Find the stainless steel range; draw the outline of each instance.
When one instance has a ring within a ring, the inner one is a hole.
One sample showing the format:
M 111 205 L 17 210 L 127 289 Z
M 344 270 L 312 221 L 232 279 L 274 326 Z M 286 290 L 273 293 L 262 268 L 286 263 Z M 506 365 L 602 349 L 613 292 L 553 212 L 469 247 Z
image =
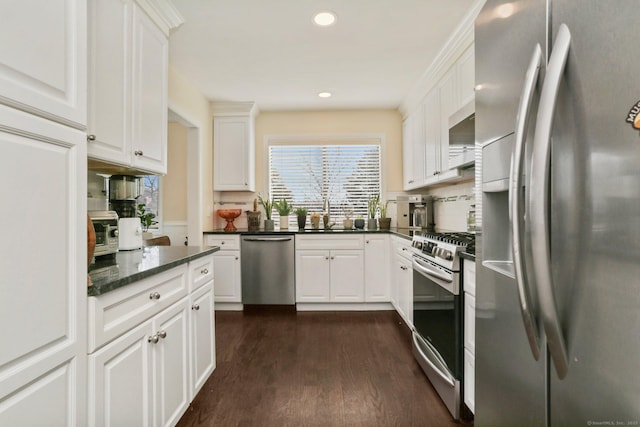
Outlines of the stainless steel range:
M 460 277 L 460 253 L 465 250 L 472 251 L 475 243 L 475 235 L 467 233 L 421 233 L 413 236 L 413 354 L 454 418 L 459 420 L 461 405 L 461 389 L 463 368 L 463 292 Z

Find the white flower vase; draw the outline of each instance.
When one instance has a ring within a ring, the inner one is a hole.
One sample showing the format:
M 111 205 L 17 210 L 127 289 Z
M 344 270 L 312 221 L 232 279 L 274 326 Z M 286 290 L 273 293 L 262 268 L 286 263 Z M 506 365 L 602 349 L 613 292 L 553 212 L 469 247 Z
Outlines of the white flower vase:
M 280 229 L 288 229 L 289 227 L 289 216 L 280 216 Z

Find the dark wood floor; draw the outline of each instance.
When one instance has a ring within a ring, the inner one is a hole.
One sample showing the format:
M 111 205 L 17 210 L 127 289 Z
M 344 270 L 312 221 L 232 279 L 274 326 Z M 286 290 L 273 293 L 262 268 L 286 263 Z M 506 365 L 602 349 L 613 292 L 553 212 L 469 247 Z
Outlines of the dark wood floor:
M 450 426 L 456 424 L 415 361 L 411 352 L 409 337 L 395 312 L 308 312 L 253 310 L 249 312 L 216 312 L 217 367 L 177 426 Z

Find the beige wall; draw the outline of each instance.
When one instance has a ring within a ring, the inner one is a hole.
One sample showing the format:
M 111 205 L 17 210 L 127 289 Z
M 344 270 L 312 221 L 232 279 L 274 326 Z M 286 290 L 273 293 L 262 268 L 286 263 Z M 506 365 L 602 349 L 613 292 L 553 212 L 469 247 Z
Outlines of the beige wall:
M 211 229 L 213 198 L 212 147 L 212 121 L 209 101 L 188 81 L 169 67 L 169 109 L 200 129 L 199 140 L 200 149 L 199 158 L 201 170 L 200 178 L 201 188 L 201 203 L 202 215 L 201 226 L 205 229 Z
M 355 110 L 351 111 L 314 111 L 292 112 L 261 112 L 256 119 L 256 189 L 265 193 L 269 183 L 265 182 L 268 169 L 265 145 L 265 135 L 336 135 L 359 134 L 383 134 L 385 139 L 383 150 L 383 188 L 385 192 L 401 191 L 402 187 L 402 118 L 397 110 Z
M 187 215 L 187 127 L 175 122 L 170 122 L 168 128 L 168 148 L 167 152 L 168 162 L 168 166 L 167 175 L 162 178 L 162 194 L 161 198 L 163 207 L 163 221 L 187 221 Z

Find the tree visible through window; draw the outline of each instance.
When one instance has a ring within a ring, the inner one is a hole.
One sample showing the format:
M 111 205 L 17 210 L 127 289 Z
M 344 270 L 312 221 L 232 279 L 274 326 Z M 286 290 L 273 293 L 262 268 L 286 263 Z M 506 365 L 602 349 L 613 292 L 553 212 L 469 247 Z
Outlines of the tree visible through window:
M 345 213 L 351 212 L 353 216 L 367 216 L 367 199 L 381 192 L 381 176 L 380 145 L 368 145 L 355 144 L 351 145 L 270 145 L 269 150 L 269 194 L 275 200 L 286 199 L 296 207 L 305 207 L 310 212 L 322 212 L 324 199 L 329 199 L 331 208 L 330 214 L 333 221 L 338 222 L 345 218 Z
M 159 191 L 160 177 L 153 175 L 148 175 L 140 177 L 141 184 L 140 187 L 140 195 L 138 198 L 137 203 L 145 204 L 145 211 L 153 213 L 157 216 L 153 220 L 159 222 L 149 228 L 157 229 L 160 223 L 159 200 Z

